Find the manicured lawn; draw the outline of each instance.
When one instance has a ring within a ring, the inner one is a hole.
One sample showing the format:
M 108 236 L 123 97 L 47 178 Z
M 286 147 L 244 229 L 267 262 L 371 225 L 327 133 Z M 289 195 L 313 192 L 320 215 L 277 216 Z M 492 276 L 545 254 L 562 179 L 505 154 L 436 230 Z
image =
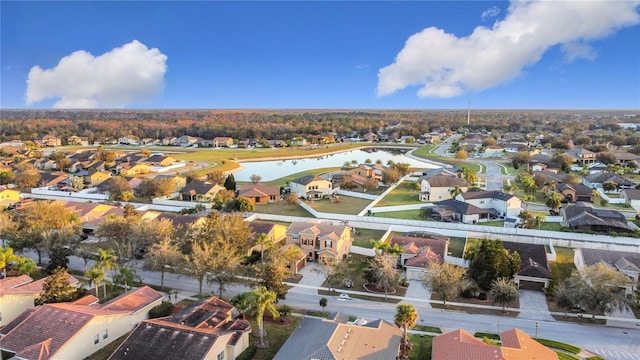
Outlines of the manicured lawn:
M 362 247 L 367 248 L 372 248 L 372 244 L 370 242 L 371 239 L 378 240 L 387 232 L 384 230 L 380 230 L 370 229 L 358 228 L 353 235 L 353 245 Z
M 256 208 L 255 211 L 259 213 L 265 213 L 272 214 L 293 216 L 308 217 L 312 217 L 312 215 L 300 206 L 296 204 L 291 204 L 284 202 L 265 204 L 256 204 Z
M 419 157 L 430 159 L 438 159 L 440 158 L 432 153 L 432 151 L 439 145 L 435 144 L 428 144 L 430 145 L 421 146 L 415 149 L 412 153 L 412 155 Z
M 431 358 L 433 336 L 410 335 L 409 337 L 413 345 L 412 351 L 409 357 L 410 360 L 422 360 Z
M 411 185 L 408 181 L 403 182 L 388 194 L 379 202 L 375 205 L 376 207 L 385 206 L 392 206 L 410 204 L 417 204 L 421 203 L 419 199 L 419 190 L 414 190 L 409 186 Z
M 290 323 L 286 325 L 279 324 L 278 320 L 272 321 L 268 320 L 264 321 L 264 328 L 267 334 L 265 338 L 269 343 L 269 347 L 264 349 L 258 349 L 252 359 L 253 360 L 268 360 L 273 359 L 275 355 L 286 341 L 287 339 L 296 328 L 301 319 L 300 317 L 289 316 Z M 250 334 L 250 346 L 260 339 Z M 256 323 L 252 319 L 251 324 L 253 329 L 257 329 Z
M 104 360 L 108 359 L 115 350 L 122 344 L 129 334 L 128 333 L 115 340 L 98 351 L 87 357 L 85 360 Z
M 420 216 L 420 210 L 405 210 L 401 211 L 383 212 L 373 214 L 373 216 L 380 217 L 392 218 L 401 219 L 416 220 L 425 221 L 426 219 Z
M 346 214 L 356 215 L 357 214 L 370 204 L 370 200 L 340 195 L 339 194 L 338 199 L 330 200 L 332 199 L 326 199 L 310 201 L 305 201 L 310 207 L 319 212 Z
M 466 240 L 465 238 L 453 237 L 451 237 L 449 242 L 448 251 L 452 257 L 456 257 L 461 258 L 463 257 Z
M 553 222 L 545 222 L 540 225 L 540 230 L 557 231 L 562 231 L 563 227 L 562 227 L 561 223 Z
M 489 221 L 480 223 L 480 225 L 488 226 L 503 227 L 504 227 L 504 221 L 502 220 L 497 220 L 495 221 Z

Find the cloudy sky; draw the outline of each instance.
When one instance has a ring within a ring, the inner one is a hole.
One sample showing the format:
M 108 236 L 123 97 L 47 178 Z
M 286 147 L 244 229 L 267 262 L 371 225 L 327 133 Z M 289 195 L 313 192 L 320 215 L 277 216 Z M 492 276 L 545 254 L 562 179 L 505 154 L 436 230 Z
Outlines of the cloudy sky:
M 562 1 L 535 2 L 455 1 L 368 2 L 356 1 L 161 2 L 60 2 L 1 1 L 0 104 L 2 108 L 252 108 L 371 109 L 465 109 L 470 98 L 473 109 L 640 109 L 640 1 Z

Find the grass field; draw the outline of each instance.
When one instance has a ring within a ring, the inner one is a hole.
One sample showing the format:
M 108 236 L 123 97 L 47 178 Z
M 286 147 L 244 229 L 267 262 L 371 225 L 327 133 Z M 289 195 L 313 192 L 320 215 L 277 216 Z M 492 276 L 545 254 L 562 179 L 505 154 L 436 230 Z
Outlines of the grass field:
M 273 185 L 284 186 L 292 180 L 308 175 L 322 175 L 331 172 L 338 171 L 341 167 L 330 167 L 328 168 L 320 168 L 293 174 L 267 182 L 264 182 L 264 184 L 269 185 Z
M 427 220 L 420 216 L 420 210 L 405 210 L 403 211 L 399 211 L 385 212 L 375 213 L 374 216 L 379 217 L 383 217 L 400 219 L 417 220 L 423 221 Z
M 291 204 L 284 202 L 265 204 L 256 204 L 255 211 L 259 213 L 264 213 L 280 215 L 296 216 L 305 217 L 313 217 L 312 215 L 300 206 L 296 204 Z
M 448 251 L 452 257 L 456 257 L 461 258 L 463 257 L 466 240 L 465 238 L 453 237 L 451 237 L 449 242 Z
M 391 206 L 411 204 L 416 204 L 421 203 L 419 199 L 419 191 L 411 187 L 415 183 L 411 182 L 404 181 L 388 194 L 379 202 L 374 207 Z
M 370 242 L 371 239 L 378 240 L 387 232 L 384 230 L 380 230 L 370 229 L 358 228 L 353 236 L 353 245 L 362 247 L 367 248 L 372 248 L 372 244 Z
M 306 201 L 306 204 L 315 210 L 319 212 L 346 214 L 356 215 L 366 207 L 371 202 L 370 200 L 340 195 L 338 200 L 323 199 L 321 200 Z
M 291 334 L 296 328 L 301 320 L 300 317 L 289 316 L 290 323 L 286 325 L 282 325 L 277 321 L 264 321 L 264 328 L 267 334 L 265 338 L 269 343 L 269 347 L 264 349 L 259 348 L 251 359 L 254 360 L 269 360 L 274 358 L 276 354 Z M 252 346 L 253 344 L 260 339 L 250 334 L 250 342 Z M 253 329 L 257 329 L 256 321 L 250 321 Z

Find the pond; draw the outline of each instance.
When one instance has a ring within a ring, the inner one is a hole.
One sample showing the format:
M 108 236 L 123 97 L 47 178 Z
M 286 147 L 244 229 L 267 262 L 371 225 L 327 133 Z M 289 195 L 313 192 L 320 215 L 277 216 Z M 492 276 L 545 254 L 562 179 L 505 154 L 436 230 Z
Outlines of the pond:
M 386 165 L 390 159 L 395 163 L 407 163 L 412 167 L 422 169 L 429 169 L 438 168 L 439 166 L 407 156 L 400 152 L 396 151 L 377 149 L 359 149 L 339 153 L 324 155 L 319 157 L 255 162 L 242 162 L 243 169 L 233 174 L 237 181 L 250 181 L 250 177 L 254 174 L 260 175 L 263 181 L 270 181 L 293 174 L 319 168 L 340 167 L 346 162 L 350 162 L 354 161 L 358 164 L 361 164 L 368 160 L 374 163 L 378 161 Z

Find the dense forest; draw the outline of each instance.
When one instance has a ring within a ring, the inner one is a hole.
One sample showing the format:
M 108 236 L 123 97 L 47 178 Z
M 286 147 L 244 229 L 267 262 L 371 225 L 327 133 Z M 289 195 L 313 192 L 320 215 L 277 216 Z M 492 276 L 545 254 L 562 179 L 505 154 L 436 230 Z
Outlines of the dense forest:
M 187 135 L 210 139 L 217 136 L 228 136 L 239 140 L 247 138 L 285 140 L 298 136 L 306 137 L 330 132 L 343 136 L 381 131 L 391 136 L 411 135 L 416 137 L 439 128 L 457 129 L 465 126 L 471 130 L 530 133 L 541 132 L 571 135 L 587 130 L 602 129 L 613 131 L 621 130 L 617 123 L 624 121 L 632 122 L 640 121 L 640 115 L 630 116 L 628 112 L 618 111 L 560 111 L 532 110 L 528 111 L 486 110 L 472 112 L 470 126 L 467 126 L 467 110 L 457 110 L 341 111 L 269 110 L 3 110 L 0 114 L 0 141 L 14 140 L 33 140 L 44 135 L 60 136 L 65 141 L 68 136 L 75 135 L 87 138 L 91 141 L 133 135 L 142 138 L 155 138 L 176 137 Z

